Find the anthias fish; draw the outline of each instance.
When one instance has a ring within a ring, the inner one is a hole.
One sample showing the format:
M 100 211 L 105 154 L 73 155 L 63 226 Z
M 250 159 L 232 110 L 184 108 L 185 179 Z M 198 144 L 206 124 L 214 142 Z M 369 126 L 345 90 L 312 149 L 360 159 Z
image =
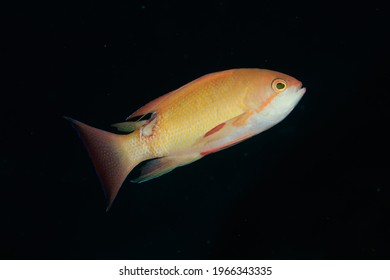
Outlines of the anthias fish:
M 294 78 L 285 74 L 265 69 L 233 69 L 205 75 L 185 85 L 150 102 L 133 113 L 125 121 L 114 125 L 119 131 L 127 133 L 123 135 L 111 133 L 97 129 L 75 120 L 67 118 L 78 131 L 88 151 L 104 189 L 109 209 L 125 179 L 135 166 L 146 160 L 150 160 L 142 167 L 140 176 L 132 182 L 142 182 L 155 178 L 168 172 L 179 166 L 191 163 L 207 155 L 229 147 L 262 132 L 283 120 L 294 108 L 305 92 L 301 82 Z

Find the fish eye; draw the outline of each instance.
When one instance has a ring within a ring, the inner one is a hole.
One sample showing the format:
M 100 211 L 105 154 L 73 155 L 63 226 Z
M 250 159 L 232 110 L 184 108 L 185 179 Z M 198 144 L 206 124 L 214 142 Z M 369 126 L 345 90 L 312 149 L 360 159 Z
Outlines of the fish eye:
M 272 83 L 272 87 L 274 91 L 279 92 L 281 92 L 285 90 L 287 86 L 287 82 L 285 80 L 281 79 L 275 79 Z

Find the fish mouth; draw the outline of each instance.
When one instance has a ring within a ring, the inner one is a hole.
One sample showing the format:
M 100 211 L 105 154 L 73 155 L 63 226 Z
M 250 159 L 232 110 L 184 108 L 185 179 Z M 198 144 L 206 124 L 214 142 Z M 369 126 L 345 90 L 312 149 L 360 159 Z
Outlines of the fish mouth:
M 306 91 L 306 88 L 304 87 L 299 87 L 298 92 L 297 90 L 297 94 L 303 95 Z

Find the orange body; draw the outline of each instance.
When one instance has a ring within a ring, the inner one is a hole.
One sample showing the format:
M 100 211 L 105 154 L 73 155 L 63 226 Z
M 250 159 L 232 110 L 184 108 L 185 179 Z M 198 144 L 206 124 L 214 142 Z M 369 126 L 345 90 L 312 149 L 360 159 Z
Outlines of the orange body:
M 204 156 L 235 144 L 267 129 L 279 122 L 291 111 L 303 95 L 305 90 L 299 81 L 287 75 L 278 72 L 262 69 L 234 69 L 206 75 L 174 91 L 160 97 L 145 105 L 128 117 L 126 122 L 113 125 L 123 132 L 128 132 L 128 135 L 117 135 L 93 128 L 75 120 L 70 119 L 78 130 L 88 150 L 105 190 L 109 208 L 121 185 L 128 174 L 138 163 L 149 159 L 154 159 L 143 167 L 141 176 L 134 181 L 141 182 L 154 178 L 168 172 L 176 167 L 190 163 Z M 146 114 L 151 114 L 150 119 L 145 119 Z

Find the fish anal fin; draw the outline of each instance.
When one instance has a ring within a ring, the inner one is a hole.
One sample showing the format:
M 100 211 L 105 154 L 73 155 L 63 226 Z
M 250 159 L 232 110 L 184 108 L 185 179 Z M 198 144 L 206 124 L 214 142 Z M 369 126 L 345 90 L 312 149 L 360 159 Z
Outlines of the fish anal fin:
M 138 183 L 144 182 L 155 178 L 167 173 L 171 171 L 177 167 L 185 165 L 193 162 L 203 157 L 198 153 L 194 154 L 170 156 L 151 160 L 147 163 L 141 168 L 141 175 L 137 178 L 131 181 Z

